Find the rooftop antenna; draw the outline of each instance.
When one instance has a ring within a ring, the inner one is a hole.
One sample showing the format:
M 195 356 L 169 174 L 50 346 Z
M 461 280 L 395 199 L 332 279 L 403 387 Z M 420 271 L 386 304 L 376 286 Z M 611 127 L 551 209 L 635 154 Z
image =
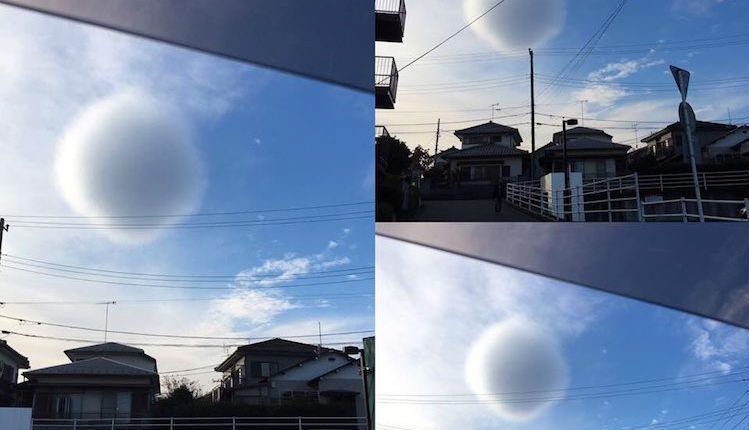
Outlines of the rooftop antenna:
M 585 99 L 583 100 L 578 100 L 578 101 L 581 105 L 581 126 L 584 126 L 584 109 L 585 103 L 589 102 L 589 100 Z
M 116 301 L 110 301 L 106 302 L 102 302 L 99 304 L 103 304 L 106 306 L 105 315 L 104 339 L 104 343 L 106 343 L 108 339 L 108 321 L 109 309 L 109 305 L 113 305 L 116 304 Z
M 502 110 L 499 108 L 500 104 L 499 103 L 495 103 L 490 106 L 492 117 L 491 115 L 491 120 L 494 121 L 494 117 L 495 111 L 497 111 Z

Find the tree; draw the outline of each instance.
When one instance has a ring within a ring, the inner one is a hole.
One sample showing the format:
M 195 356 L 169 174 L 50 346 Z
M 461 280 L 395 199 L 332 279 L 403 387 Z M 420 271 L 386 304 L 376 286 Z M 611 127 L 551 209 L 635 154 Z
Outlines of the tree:
M 181 404 L 191 403 L 202 395 L 202 391 L 198 382 L 185 378 L 167 377 L 163 380 L 164 394 L 162 400 L 170 403 Z
M 414 150 L 411 156 L 411 162 L 413 166 L 418 166 L 422 172 L 427 171 L 430 167 L 432 163 L 432 158 L 425 149 L 423 149 L 419 144 Z
M 409 168 L 411 160 L 411 152 L 405 142 L 393 137 L 387 136 L 377 136 L 375 145 L 378 167 L 378 169 L 389 174 L 399 175 Z

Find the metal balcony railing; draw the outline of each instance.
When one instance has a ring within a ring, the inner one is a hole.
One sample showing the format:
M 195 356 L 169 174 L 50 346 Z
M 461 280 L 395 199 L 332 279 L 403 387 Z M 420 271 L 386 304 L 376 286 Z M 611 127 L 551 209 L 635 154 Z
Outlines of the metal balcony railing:
M 396 98 L 398 82 L 398 70 L 395 61 L 393 57 L 383 57 L 377 56 L 375 59 L 375 76 L 376 108 L 393 109 Z
M 406 11 L 405 0 L 375 0 L 375 14 L 397 14 L 399 18 L 401 28 L 401 32 L 403 32 L 405 28 Z

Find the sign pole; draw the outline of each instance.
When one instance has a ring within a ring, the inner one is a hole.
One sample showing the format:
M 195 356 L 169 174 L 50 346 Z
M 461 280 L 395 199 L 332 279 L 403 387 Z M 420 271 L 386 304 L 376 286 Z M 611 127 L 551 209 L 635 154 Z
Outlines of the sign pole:
M 695 145 L 699 150 L 699 146 L 696 141 L 696 120 L 694 112 L 691 106 L 686 100 L 687 96 L 690 77 L 690 72 L 671 65 L 670 68 L 681 94 L 682 100 L 679 107 L 679 114 L 680 120 L 685 136 L 688 149 L 693 182 L 699 218 L 700 222 L 705 223 L 699 180 L 697 173 L 695 154 Z

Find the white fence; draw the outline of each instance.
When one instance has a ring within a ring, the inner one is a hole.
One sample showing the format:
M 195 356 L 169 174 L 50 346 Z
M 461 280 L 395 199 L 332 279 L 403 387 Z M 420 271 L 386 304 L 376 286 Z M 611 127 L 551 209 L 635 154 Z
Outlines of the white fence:
M 696 200 L 683 198 L 671 200 L 645 202 L 641 200 L 640 191 L 649 189 L 688 188 L 692 186 L 691 174 L 687 185 L 683 174 L 639 176 L 635 174 L 625 176 L 585 181 L 582 186 L 550 192 L 543 189 L 538 181 L 507 184 L 506 199 L 508 203 L 532 213 L 553 220 L 565 220 L 618 222 L 677 221 L 689 222 L 699 220 Z M 719 200 L 703 199 L 704 218 L 708 221 L 748 221 L 749 199 L 739 200 Z M 700 182 L 702 187 L 737 185 L 749 185 L 749 172 L 715 172 L 700 174 Z
M 176 417 L 168 418 L 124 418 L 102 419 L 34 419 L 32 430 L 122 430 L 126 429 L 149 430 L 198 430 L 212 429 L 237 430 L 242 429 L 267 430 L 366 430 L 368 420 L 364 417 Z

